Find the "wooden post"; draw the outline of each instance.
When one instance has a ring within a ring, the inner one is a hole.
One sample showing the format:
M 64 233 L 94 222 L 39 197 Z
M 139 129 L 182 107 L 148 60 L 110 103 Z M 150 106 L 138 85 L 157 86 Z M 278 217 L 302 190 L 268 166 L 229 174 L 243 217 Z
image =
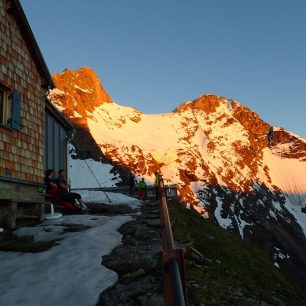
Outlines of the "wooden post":
M 39 216 L 38 215 L 39 219 L 39 222 L 43 222 L 45 217 L 45 204 L 37 204 L 38 208 Z
M 11 201 L 9 204 L 8 221 L 8 228 L 12 229 L 15 228 L 16 224 L 17 208 L 17 202 L 15 201 Z

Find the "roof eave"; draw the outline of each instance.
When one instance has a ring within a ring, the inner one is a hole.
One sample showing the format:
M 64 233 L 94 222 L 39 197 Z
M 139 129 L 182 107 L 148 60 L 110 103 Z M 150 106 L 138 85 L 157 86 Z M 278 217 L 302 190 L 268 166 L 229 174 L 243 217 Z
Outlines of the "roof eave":
M 26 42 L 36 64 L 39 72 L 43 80 L 41 86 L 44 88 L 54 88 L 55 86 L 48 68 L 40 50 L 33 33 L 24 12 L 19 0 L 9 0 L 8 2 L 10 5 L 8 9 L 8 13 L 14 16 L 17 23 L 22 30 L 21 32 Z

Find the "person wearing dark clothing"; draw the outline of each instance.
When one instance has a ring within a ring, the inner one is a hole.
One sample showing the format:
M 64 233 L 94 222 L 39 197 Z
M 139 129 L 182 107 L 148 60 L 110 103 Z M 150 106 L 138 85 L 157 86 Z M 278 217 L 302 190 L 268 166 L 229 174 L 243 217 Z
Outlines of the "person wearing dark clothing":
M 129 196 L 132 196 L 134 194 L 135 186 L 135 176 L 132 172 L 129 177 Z
M 80 194 L 72 192 L 69 192 L 70 184 L 68 184 L 65 178 L 65 171 L 63 170 L 59 170 L 58 175 L 58 177 L 56 181 L 58 187 L 57 192 L 57 193 L 61 198 L 66 200 L 72 203 L 76 204 L 81 207 L 82 207 L 82 210 L 89 210 L 83 201 Z
M 141 200 L 145 200 L 146 198 L 147 190 L 147 186 L 144 180 L 144 178 L 142 178 L 142 179 L 137 185 L 137 186 L 139 189 L 139 197 Z
M 46 172 L 45 180 L 46 188 L 46 192 L 47 194 L 52 196 L 58 203 L 71 212 L 78 212 L 82 209 L 80 207 L 76 205 L 74 201 L 68 201 L 60 197 L 57 192 L 58 188 L 56 181 L 54 178 L 55 173 L 53 169 L 48 169 Z
M 48 169 L 46 172 L 45 181 L 46 189 L 46 193 L 49 194 L 55 193 L 57 190 L 57 185 L 54 178 L 55 173 L 53 169 Z
M 273 142 L 273 126 L 271 126 L 267 134 L 268 140 L 268 146 L 271 146 Z

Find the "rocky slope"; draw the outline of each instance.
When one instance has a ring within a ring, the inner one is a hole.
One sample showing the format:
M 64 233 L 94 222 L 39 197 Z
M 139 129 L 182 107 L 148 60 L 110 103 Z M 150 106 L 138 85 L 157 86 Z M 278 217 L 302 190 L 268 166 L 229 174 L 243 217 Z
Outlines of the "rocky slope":
M 213 95 L 204 95 L 197 99 L 183 104 L 171 113 L 156 115 L 147 115 L 133 108 L 121 106 L 111 101 L 109 96 L 101 86 L 96 74 L 88 68 L 82 68 L 74 72 L 67 70 L 53 77 L 57 88 L 50 92 L 49 96 L 55 105 L 72 121 L 76 128 L 76 137 L 74 141 L 78 157 L 82 159 L 90 157 L 117 165 L 117 170 L 123 178 L 129 169 L 139 177 L 145 177 L 148 182 L 152 181 L 154 172 L 160 169 L 166 181 L 177 184 L 181 201 L 187 206 L 191 206 L 204 216 L 214 219 L 223 227 L 238 233 L 242 238 L 252 241 L 265 251 L 274 263 L 288 274 L 306 292 L 306 247 L 306 215 L 300 211 L 306 203 L 306 179 L 306 141 L 283 128 L 273 127 L 259 118 L 257 114 L 236 101 Z

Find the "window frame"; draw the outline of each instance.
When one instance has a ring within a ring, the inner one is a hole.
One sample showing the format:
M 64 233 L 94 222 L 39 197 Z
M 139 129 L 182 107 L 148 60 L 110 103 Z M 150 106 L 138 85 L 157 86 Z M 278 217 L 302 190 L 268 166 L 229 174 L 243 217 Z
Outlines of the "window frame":
M 21 122 L 21 108 L 22 96 L 20 92 L 11 89 L 1 83 L 0 84 L 0 127 L 5 128 L 10 130 L 14 130 L 21 131 L 23 126 Z M 18 103 L 17 108 L 15 107 Z
M 11 94 L 11 90 L 5 89 L 1 86 L 0 89 L 0 126 L 3 127 L 11 129 L 10 124 L 12 116 L 12 107 Z

